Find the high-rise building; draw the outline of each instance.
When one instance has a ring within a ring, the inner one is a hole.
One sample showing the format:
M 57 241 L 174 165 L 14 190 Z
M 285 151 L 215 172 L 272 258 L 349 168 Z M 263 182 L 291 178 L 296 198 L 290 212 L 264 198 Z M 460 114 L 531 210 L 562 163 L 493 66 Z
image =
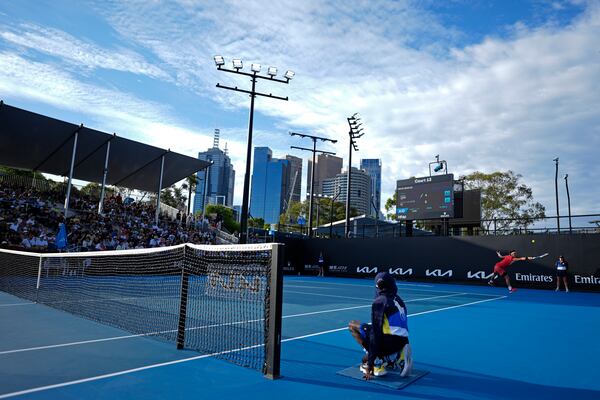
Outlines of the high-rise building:
M 341 173 L 343 166 L 343 158 L 327 154 L 320 154 L 316 156 L 315 169 L 315 173 L 314 194 L 323 194 L 323 181 L 329 178 L 332 178 Z M 312 160 L 308 159 L 307 188 L 307 197 L 310 193 L 311 187 Z
M 371 198 L 371 178 L 367 172 L 353 168 L 351 174 L 350 207 L 356 209 L 359 214 L 364 214 L 369 215 L 369 210 L 373 208 L 370 204 Z M 346 199 L 347 177 L 347 170 L 331 178 L 325 179 L 322 184 L 323 190 L 323 195 L 335 197 L 339 192 L 336 202 L 345 203 Z
M 283 159 L 273 159 L 271 148 L 265 147 L 255 147 L 254 152 L 254 156 L 251 189 L 250 206 L 250 213 L 253 218 L 263 218 L 265 223 L 272 224 L 278 223 L 280 215 L 285 211 L 285 195 L 290 192 L 288 190 L 290 167 L 290 161 Z
M 371 206 L 371 211 L 369 214 L 374 216 L 375 218 L 379 218 L 381 211 L 381 174 L 382 164 L 380 159 L 361 159 L 360 168 L 365 171 L 370 175 L 371 179 L 371 192 L 376 210 Z
M 198 179 L 195 194 L 193 211 L 195 213 L 199 211 L 203 213 L 203 204 L 221 204 L 231 207 L 233 203 L 235 176 L 235 172 L 229 156 L 226 145 L 224 150 L 219 149 L 220 129 L 215 129 L 213 147 L 204 152 L 200 152 L 198 156 L 199 160 L 210 161 L 214 162 L 207 173 L 205 170 L 197 172 Z M 205 181 L 208 176 L 208 182 Z
M 291 155 L 286 155 L 286 160 L 288 160 L 290 164 L 288 191 L 285 198 L 287 209 L 288 203 L 295 202 L 300 202 L 301 194 L 302 167 L 302 159 Z

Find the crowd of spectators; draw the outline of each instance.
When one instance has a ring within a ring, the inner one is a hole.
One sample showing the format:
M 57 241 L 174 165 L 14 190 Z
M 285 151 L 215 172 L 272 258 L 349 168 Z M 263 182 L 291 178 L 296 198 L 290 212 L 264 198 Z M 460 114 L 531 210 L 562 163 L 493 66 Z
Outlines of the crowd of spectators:
M 183 243 L 206 244 L 214 244 L 216 239 L 215 230 L 210 227 L 209 221 L 202 218 L 173 219 L 162 217 L 155 223 L 155 206 L 149 202 L 135 201 L 131 198 L 123 199 L 120 194 L 108 196 L 104 202 L 102 215 L 98 213 L 98 199 L 75 192 L 71 197 L 69 217 L 66 221 L 68 251 L 121 250 L 169 246 Z M 3 183 L 0 187 L 0 247 L 38 251 L 57 251 L 56 243 L 60 224 L 64 222 L 63 195 L 60 190 L 39 190 L 32 188 L 12 187 Z

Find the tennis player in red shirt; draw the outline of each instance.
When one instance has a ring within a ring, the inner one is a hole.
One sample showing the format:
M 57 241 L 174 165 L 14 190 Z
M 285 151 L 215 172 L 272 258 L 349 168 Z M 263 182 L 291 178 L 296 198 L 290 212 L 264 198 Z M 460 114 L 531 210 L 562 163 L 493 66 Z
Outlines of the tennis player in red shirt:
M 495 280 L 499 276 L 504 277 L 507 286 L 510 293 L 511 293 L 517 290 L 511 286 L 509 277 L 505 269 L 516 261 L 524 261 L 528 260 L 528 257 L 517 257 L 517 253 L 516 250 L 511 250 L 509 255 L 503 256 L 498 250 L 496 253 L 502 260 L 494 265 L 494 272 L 488 284 L 493 286 Z

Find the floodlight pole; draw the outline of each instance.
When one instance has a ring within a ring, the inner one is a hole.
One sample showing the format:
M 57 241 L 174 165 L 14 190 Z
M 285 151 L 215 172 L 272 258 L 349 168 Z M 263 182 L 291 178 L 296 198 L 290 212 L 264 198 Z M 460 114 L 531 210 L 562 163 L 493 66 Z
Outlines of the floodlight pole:
M 379 209 L 378 211 L 376 205 L 374 201 L 374 197 L 372 194 L 371 199 L 371 205 L 373 206 L 376 216 L 376 221 L 375 219 L 376 227 L 376 238 L 378 238 L 378 221 Z
M 558 186 L 558 173 L 559 159 L 558 157 L 553 160 L 555 163 L 555 197 L 556 201 L 557 217 L 557 231 L 559 235 L 560 233 L 560 218 L 559 207 Z
M 316 146 L 317 140 L 322 140 L 320 141 L 327 142 L 336 143 L 338 140 L 333 140 L 328 138 L 305 134 L 290 132 L 290 136 L 298 136 L 304 138 L 310 138 L 313 142 L 313 148 L 311 149 L 304 148 L 293 146 L 290 148 L 313 152 L 312 153 L 311 182 L 310 190 L 309 205 L 309 229 L 308 236 L 311 237 L 313 236 L 312 228 L 313 224 L 313 206 L 314 188 L 315 176 L 316 154 L 318 152 L 324 154 L 335 155 L 336 153 L 319 150 L 317 150 Z
M 350 130 L 349 131 L 349 156 L 347 176 L 346 201 L 346 208 L 345 237 L 348 238 L 350 230 L 350 205 L 351 183 L 352 161 L 352 150 L 358 151 L 357 145 L 355 140 L 361 137 L 364 133 L 361 128 L 359 128 L 362 124 L 359 123 L 360 119 L 355 117 L 358 114 L 355 114 L 351 117 L 347 118 Z
M 330 212 L 330 222 L 329 237 L 331 240 L 332 236 L 332 232 L 333 216 L 334 203 L 341 193 L 341 191 L 338 191 L 331 201 Z
M 212 160 L 210 164 L 205 170 L 204 178 L 204 186 L 202 202 L 202 216 L 205 217 L 206 213 L 206 209 L 207 191 L 209 186 L 210 174 L 210 170 L 213 164 Z
M 568 204 L 569 227 L 569 232 L 570 234 L 572 233 L 572 229 L 571 210 L 570 195 L 569 191 L 568 180 L 568 174 L 566 174 L 564 178 L 565 180 L 566 189 Z
M 244 179 L 243 196 L 241 210 L 240 232 L 239 243 L 243 244 L 247 243 L 247 232 L 248 212 L 249 198 L 250 176 L 252 149 L 253 121 L 254 107 L 254 100 L 256 96 L 260 96 L 287 101 L 289 97 L 283 97 L 257 92 L 255 90 L 257 78 L 282 83 L 289 84 L 289 77 L 285 80 L 274 78 L 274 76 L 268 77 L 257 75 L 257 72 L 248 73 L 239 71 L 240 68 L 229 69 L 225 68 L 221 65 L 217 65 L 217 70 L 250 77 L 252 82 L 252 87 L 250 91 L 233 87 L 222 85 L 218 82 L 216 87 L 229 90 L 245 93 L 249 95 L 251 100 L 250 105 L 249 121 L 247 145 L 247 149 L 246 166 Z
M 345 237 L 347 238 L 349 234 L 350 226 L 350 204 L 351 182 L 352 155 L 353 141 L 350 132 L 349 153 L 348 169 L 347 176 L 346 201 L 345 210 L 346 217 L 345 228 Z

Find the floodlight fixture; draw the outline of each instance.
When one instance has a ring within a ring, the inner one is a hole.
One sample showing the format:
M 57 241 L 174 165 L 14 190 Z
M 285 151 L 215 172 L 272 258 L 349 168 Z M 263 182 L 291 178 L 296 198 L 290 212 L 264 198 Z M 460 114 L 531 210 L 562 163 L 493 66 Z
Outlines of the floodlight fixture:
M 270 66 L 272 67 L 268 67 L 268 69 L 267 74 L 272 77 L 275 77 L 277 74 L 277 69 L 278 68 Z
M 243 68 L 243 63 L 241 59 L 234 59 L 232 60 L 233 68 L 237 71 L 238 71 Z
M 255 73 L 259 73 L 261 69 L 261 65 L 257 63 L 252 63 L 251 66 L 251 70 Z
M 225 64 L 225 60 L 224 60 L 223 56 L 217 55 L 215 56 L 214 57 L 215 65 L 219 68 Z
M 296 73 L 290 70 L 287 70 L 284 76 L 288 81 L 294 78 L 295 74 Z
M 332 143 L 337 143 L 337 140 L 333 139 L 334 140 L 325 138 L 320 138 L 321 141 L 324 142 L 328 141 Z
M 444 167 L 443 163 L 439 163 L 435 166 L 434 171 L 435 172 L 437 172 L 441 171 Z

